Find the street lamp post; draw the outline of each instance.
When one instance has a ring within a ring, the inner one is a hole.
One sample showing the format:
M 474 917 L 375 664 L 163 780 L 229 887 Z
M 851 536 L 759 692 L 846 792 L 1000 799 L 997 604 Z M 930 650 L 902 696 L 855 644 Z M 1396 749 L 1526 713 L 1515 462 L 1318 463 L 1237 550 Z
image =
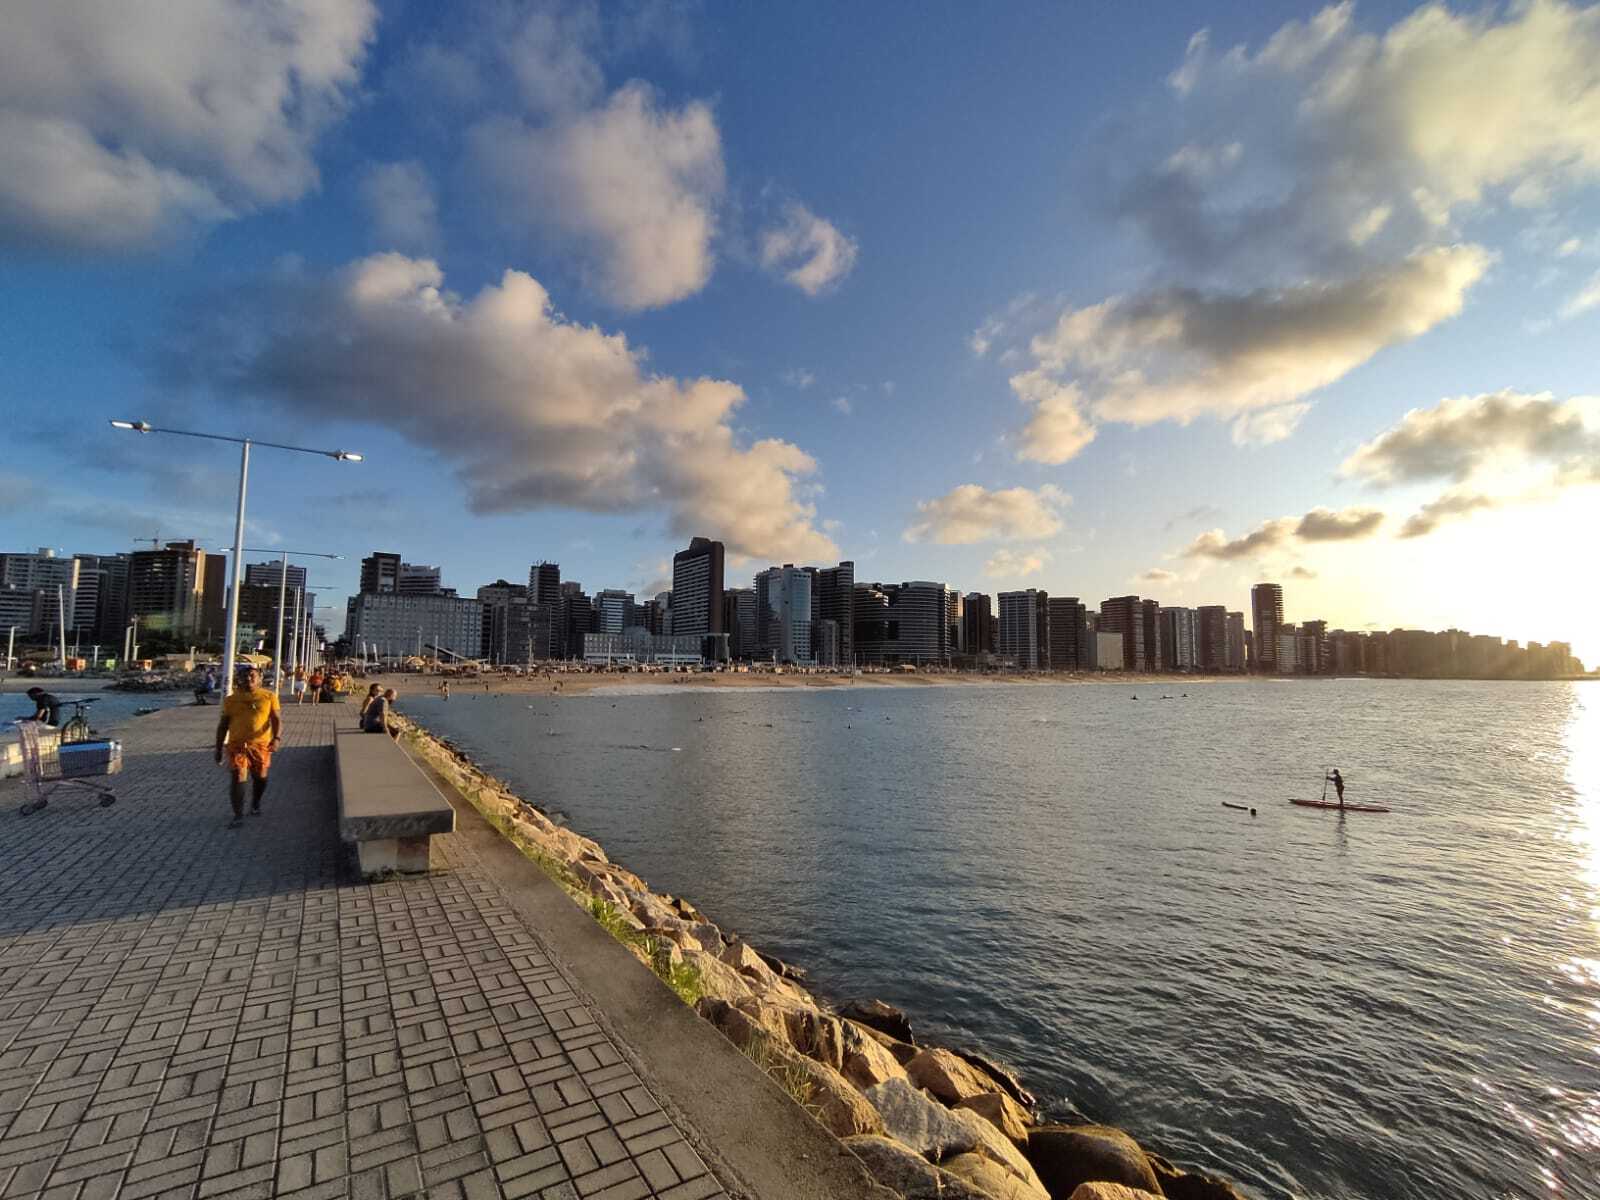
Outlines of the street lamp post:
M 237 647 L 237 623 L 249 459 L 251 446 L 255 445 L 329 457 L 339 461 L 362 462 L 362 454 L 338 450 L 322 450 L 272 442 L 199 432 L 156 427 L 145 421 L 111 420 L 113 428 L 141 433 L 162 433 L 235 443 L 241 445 L 241 463 L 236 512 L 235 532 L 225 635 L 224 668 L 224 683 L 225 695 L 232 690 Z

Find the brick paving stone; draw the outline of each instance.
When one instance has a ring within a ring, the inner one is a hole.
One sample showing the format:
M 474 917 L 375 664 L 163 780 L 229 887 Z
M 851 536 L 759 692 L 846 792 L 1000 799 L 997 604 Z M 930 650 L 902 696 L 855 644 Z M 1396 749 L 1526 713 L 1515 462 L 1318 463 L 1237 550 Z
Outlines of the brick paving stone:
M 217 712 L 179 708 L 128 725 L 114 807 L 62 791 L 44 812 L 21 818 L 21 782 L 0 783 L 0 821 L 21 834 L 0 840 L 0 1197 L 238 1200 L 253 1196 L 389 1200 L 419 1194 L 455 1200 L 634 1200 L 645 1197 L 703 1200 L 725 1194 L 469 847 L 454 835 L 436 839 L 434 873 L 368 885 L 351 880 L 337 839 L 331 743 L 334 721 L 354 718 L 348 706 L 289 706 L 262 817 L 228 830 L 225 778 L 207 752 Z

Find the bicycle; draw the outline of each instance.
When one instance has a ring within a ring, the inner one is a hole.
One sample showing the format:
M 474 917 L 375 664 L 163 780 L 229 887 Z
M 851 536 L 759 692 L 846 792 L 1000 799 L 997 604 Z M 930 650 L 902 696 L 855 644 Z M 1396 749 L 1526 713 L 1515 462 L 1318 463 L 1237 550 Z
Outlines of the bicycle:
M 97 702 L 97 698 L 67 700 L 62 702 L 63 706 L 69 705 L 73 707 L 75 713 L 59 728 L 59 742 L 65 744 L 94 740 L 95 732 L 90 725 L 85 711 L 89 706 Z

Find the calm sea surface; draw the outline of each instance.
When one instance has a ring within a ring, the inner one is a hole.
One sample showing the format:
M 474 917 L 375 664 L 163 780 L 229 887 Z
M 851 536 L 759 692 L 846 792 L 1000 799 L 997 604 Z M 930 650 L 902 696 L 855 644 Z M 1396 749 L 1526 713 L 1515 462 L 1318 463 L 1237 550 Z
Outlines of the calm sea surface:
M 927 1036 L 980 1046 L 1015 1065 L 1040 1096 L 1129 1129 L 1147 1145 L 1189 1164 L 1227 1172 L 1263 1196 L 1378 1197 L 1600 1196 L 1600 685 L 1361 681 L 957 687 L 534 697 L 402 697 L 402 706 L 663 890 L 686 895 L 723 926 L 808 969 L 823 996 L 879 996 L 907 1010 Z M 1339 815 L 1287 806 L 1287 796 L 1319 796 L 1325 766 L 1344 770 L 1349 800 L 1390 804 L 1392 815 Z M 1222 800 L 1257 806 L 1257 817 L 1222 807 Z

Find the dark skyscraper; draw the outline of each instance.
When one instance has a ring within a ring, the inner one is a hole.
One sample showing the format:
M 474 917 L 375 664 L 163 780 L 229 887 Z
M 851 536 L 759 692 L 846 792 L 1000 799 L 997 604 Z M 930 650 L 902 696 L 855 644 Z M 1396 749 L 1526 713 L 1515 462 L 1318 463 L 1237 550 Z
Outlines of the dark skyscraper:
M 815 620 L 819 622 L 831 620 L 837 623 L 837 665 L 855 664 L 854 629 L 854 565 L 852 561 L 843 561 L 833 568 L 817 568 L 813 577 L 812 605 Z
M 1084 605 L 1075 597 L 1055 597 L 1047 600 L 1049 624 L 1048 628 L 1050 669 L 1058 671 L 1074 671 L 1087 669 L 1088 665 L 1085 661 L 1087 638 Z
M 548 645 L 540 648 L 540 657 L 567 658 L 567 625 L 562 600 L 561 568 L 558 563 L 541 562 L 530 567 L 526 595 L 547 617 L 541 628 L 549 627 Z
M 361 561 L 360 592 L 366 594 L 390 593 L 397 591 L 401 560 L 399 553 L 375 552 Z
M 992 598 L 986 594 L 975 592 L 966 594 L 964 601 L 963 626 L 963 647 L 966 654 L 972 656 L 991 654 L 995 652 L 994 629 L 994 616 Z
M 1281 584 L 1259 583 L 1251 589 L 1252 623 L 1254 657 L 1250 665 L 1252 670 L 1270 673 L 1277 671 L 1277 637 L 1283 622 L 1283 601 Z
M 724 560 L 726 553 L 722 542 L 694 536 L 688 548 L 675 554 L 673 562 L 672 631 L 674 636 L 702 636 L 725 632 L 723 625 Z
M 1135 595 L 1108 599 L 1102 602 L 1097 629 L 1102 632 L 1121 633 L 1123 638 L 1124 671 L 1146 671 L 1148 647 L 1144 606 L 1139 597 Z
M 1220 672 L 1229 668 L 1227 649 L 1227 616 L 1225 605 L 1201 606 L 1197 609 L 1196 664 L 1201 671 Z

